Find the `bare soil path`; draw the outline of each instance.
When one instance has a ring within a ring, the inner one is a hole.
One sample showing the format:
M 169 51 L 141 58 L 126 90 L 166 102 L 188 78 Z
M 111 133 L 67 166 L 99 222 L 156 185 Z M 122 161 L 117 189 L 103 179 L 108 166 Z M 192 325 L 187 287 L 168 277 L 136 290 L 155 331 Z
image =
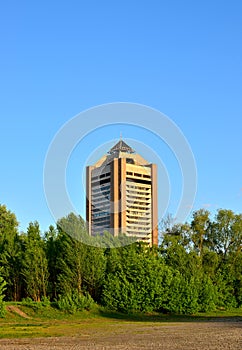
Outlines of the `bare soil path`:
M 188 322 L 166 323 L 122 323 L 110 324 L 108 330 L 105 324 L 93 330 L 90 326 L 86 329 L 81 328 L 81 334 L 78 334 L 78 328 L 76 336 L 70 337 L 58 337 L 44 338 L 22 339 L 0 339 L 0 350 L 45 350 L 49 349 L 54 350 L 80 350 L 85 349 L 90 350 L 94 349 L 101 350 L 138 350 L 142 349 L 146 350 L 153 349 L 176 350 L 242 350 L 242 322 L 226 319 L 226 320 L 203 322 Z
M 11 305 L 9 305 L 6 307 L 7 311 L 17 314 L 22 317 L 27 319 L 31 318 L 19 308 L 17 306 Z

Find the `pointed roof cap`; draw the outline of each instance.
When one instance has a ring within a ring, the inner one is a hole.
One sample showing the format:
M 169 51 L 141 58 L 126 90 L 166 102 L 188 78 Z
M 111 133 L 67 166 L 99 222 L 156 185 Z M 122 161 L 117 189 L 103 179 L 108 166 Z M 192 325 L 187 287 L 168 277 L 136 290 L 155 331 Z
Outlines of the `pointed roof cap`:
M 139 165 L 143 166 L 147 166 L 149 165 L 148 161 L 143 158 L 143 157 L 136 153 L 134 149 L 133 149 L 125 142 L 120 138 L 120 140 L 108 151 L 106 155 L 105 155 L 95 163 L 94 168 L 104 167 L 105 166 L 109 164 L 115 159 L 120 159 L 120 158 L 124 159 L 126 158 L 128 163 L 131 164 Z
M 123 152 L 130 153 L 135 153 L 135 151 L 128 145 L 122 140 L 121 140 L 116 144 L 109 150 L 108 154 L 114 154 L 116 152 L 121 152 L 119 151 Z

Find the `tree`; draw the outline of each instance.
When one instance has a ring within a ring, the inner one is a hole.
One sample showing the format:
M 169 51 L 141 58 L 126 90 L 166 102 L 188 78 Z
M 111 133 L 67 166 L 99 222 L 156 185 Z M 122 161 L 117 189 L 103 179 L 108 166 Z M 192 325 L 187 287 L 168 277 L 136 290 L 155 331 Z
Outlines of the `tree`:
M 104 254 L 104 249 L 90 246 L 86 246 L 83 258 L 82 266 L 83 282 L 83 289 L 88 292 L 95 301 L 100 301 L 101 296 L 102 288 L 104 282 L 106 267 L 106 258 Z
M 202 257 L 203 255 L 204 245 L 209 242 L 208 241 L 208 231 L 211 223 L 210 220 L 210 212 L 204 209 L 200 209 L 200 210 L 194 212 L 193 215 L 193 219 L 191 223 L 192 233 L 191 238 L 193 242 L 195 250 L 197 251 L 199 256 Z
M 242 214 L 237 215 L 230 210 L 220 209 L 217 214 L 213 225 L 212 236 L 211 238 L 213 243 L 213 249 L 225 259 L 229 253 L 236 252 L 240 252 L 242 245 Z
M 163 304 L 166 302 L 172 277 L 171 269 L 165 265 L 163 259 L 156 251 L 140 243 L 136 243 L 125 247 L 113 249 L 109 252 L 107 259 L 107 273 L 104 285 L 102 302 L 108 308 L 124 312 L 135 311 L 148 311 L 159 310 L 163 308 Z
M 22 286 L 22 277 L 21 273 L 22 267 L 23 247 L 21 238 L 17 233 L 14 237 L 4 244 L 4 250 L 1 255 L 0 262 L 3 268 L 3 275 L 8 284 L 8 288 L 6 292 L 6 296 L 7 300 L 12 300 L 16 301 L 21 300 Z
M 182 246 L 188 251 L 191 249 L 190 245 L 191 229 L 190 225 L 186 223 L 184 224 L 176 224 L 171 227 L 167 228 L 163 234 L 163 240 L 162 245 L 163 247 L 167 247 L 171 244 L 175 242 L 175 241 Z
M 0 205 L 0 252 L 2 253 L 4 249 L 4 244 L 8 242 L 11 239 L 17 234 L 18 223 L 15 214 L 8 210 L 5 205 Z
M 84 221 L 80 216 L 71 213 L 67 216 L 60 219 L 57 224 L 58 235 L 56 241 L 56 249 L 57 255 L 56 260 L 57 276 L 57 293 L 60 294 L 71 293 L 74 291 L 78 293 L 82 293 L 83 287 L 84 263 L 87 247 L 82 241 L 87 239 L 86 225 Z
M 230 254 L 229 260 L 228 264 L 229 263 L 231 268 L 231 272 L 230 272 L 234 277 L 234 293 L 238 306 L 241 307 L 242 305 L 242 252 L 240 251 L 239 253 L 237 252 Z
M 56 260 L 57 282 L 57 294 L 69 294 L 73 291 L 80 293 L 82 292 L 83 274 L 83 261 L 85 254 L 85 246 L 78 240 L 74 239 L 64 232 L 59 232 L 56 241 L 56 254 L 57 252 Z
M 94 242 L 87 234 L 85 223 L 81 217 L 72 213 L 65 217 L 59 220 L 57 224 L 57 229 L 58 233 L 55 241 L 56 263 L 55 268 L 57 279 L 57 295 L 63 294 L 61 295 L 76 293 L 79 295 L 83 293 L 89 293 L 96 301 L 100 300 L 106 265 L 106 259 L 104 253 L 104 249 L 85 244 Z M 50 247 L 50 242 L 47 241 L 47 246 Z M 96 239 L 94 243 L 98 243 Z
M 44 241 L 41 237 L 40 230 L 38 222 L 35 221 L 34 223 L 30 223 L 27 230 L 27 235 L 23 236 L 24 242 L 24 248 L 23 265 L 22 274 L 24 278 L 26 285 L 26 294 L 30 297 L 35 301 L 40 301 L 42 297 L 46 297 L 47 293 L 48 277 L 49 277 L 47 260 L 45 252 L 45 246 Z
M 53 300 L 57 298 L 57 267 L 57 255 L 58 255 L 56 242 L 58 235 L 58 231 L 53 227 L 55 226 L 51 225 L 48 230 L 45 234 L 44 241 L 45 239 L 45 248 L 46 256 L 48 264 L 49 279 L 48 280 L 48 288 L 47 292 L 51 300 Z
M 21 266 L 21 243 L 18 232 L 18 223 L 15 214 L 8 210 L 5 205 L 0 205 L 0 264 L 3 268 L 2 274 L 5 281 L 7 282 L 8 288 L 6 292 L 6 296 L 7 300 L 19 300 L 21 291 L 21 278 L 20 274 Z

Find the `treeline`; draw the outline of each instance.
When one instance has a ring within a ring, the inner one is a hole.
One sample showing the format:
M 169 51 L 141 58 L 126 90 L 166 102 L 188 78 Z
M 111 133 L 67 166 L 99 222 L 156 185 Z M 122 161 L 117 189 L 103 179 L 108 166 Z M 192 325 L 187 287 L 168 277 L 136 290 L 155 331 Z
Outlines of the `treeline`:
M 56 227 L 51 226 L 47 232 L 41 233 L 38 222 L 30 223 L 25 233 L 19 232 L 16 216 L 3 205 L 0 205 L 0 315 L 3 308 L 3 296 L 5 301 L 20 301 L 29 297 L 35 302 L 54 301 L 59 308 L 73 311 L 79 308 L 90 307 L 95 302 L 113 310 L 124 312 L 137 311 L 155 311 L 169 313 L 190 313 L 207 311 L 219 308 L 233 308 L 242 306 L 242 215 L 237 215 L 230 210 L 220 210 L 212 220 L 209 212 L 203 209 L 193 213 L 192 221 L 188 224 L 173 224 L 172 220 L 167 220 L 162 227 L 159 247 L 151 248 L 141 243 L 131 243 L 126 236 L 115 238 L 107 233 L 102 237 L 92 238 L 87 235 L 85 223 L 81 217 L 71 214 L 57 222 Z

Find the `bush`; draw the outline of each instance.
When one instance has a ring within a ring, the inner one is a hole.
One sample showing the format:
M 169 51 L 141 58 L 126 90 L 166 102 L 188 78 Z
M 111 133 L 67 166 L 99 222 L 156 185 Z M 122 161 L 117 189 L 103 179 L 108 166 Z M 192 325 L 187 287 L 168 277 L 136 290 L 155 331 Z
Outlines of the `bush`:
M 40 302 L 33 301 L 30 297 L 28 297 L 23 299 L 22 300 L 22 305 L 30 307 L 35 310 L 41 309 L 41 308 L 45 307 L 49 307 L 51 303 L 48 297 L 43 297 Z
M 41 299 L 41 303 L 43 307 L 50 307 L 51 303 L 49 298 L 47 297 L 42 297 Z
M 6 312 L 6 309 L 4 301 L 3 302 L 4 296 L 4 292 L 6 288 L 5 287 L 7 283 L 5 282 L 1 276 L 0 277 L 0 317 L 4 317 Z
M 0 301 L 0 318 L 3 318 L 5 316 L 6 310 L 5 303 L 2 301 Z
M 56 305 L 60 310 L 65 311 L 70 313 L 74 313 L 78 311 L 86 310 L 90 310 L 93 306 L 94 305 L 94 301 L 93 300 L 89 294 L 84 295 L 76 292 L 73 292 L 62 296 L 61 294 L 56 302 Z
M 199 297 L 199 311 L 204 312 L 212 311 L 216 310 L 217 301 L 218 301 L 217 293 L 217 289 L 215 285 L 214 286 L 211 280 L 208 276 L 204 275 L 200 282 Z

